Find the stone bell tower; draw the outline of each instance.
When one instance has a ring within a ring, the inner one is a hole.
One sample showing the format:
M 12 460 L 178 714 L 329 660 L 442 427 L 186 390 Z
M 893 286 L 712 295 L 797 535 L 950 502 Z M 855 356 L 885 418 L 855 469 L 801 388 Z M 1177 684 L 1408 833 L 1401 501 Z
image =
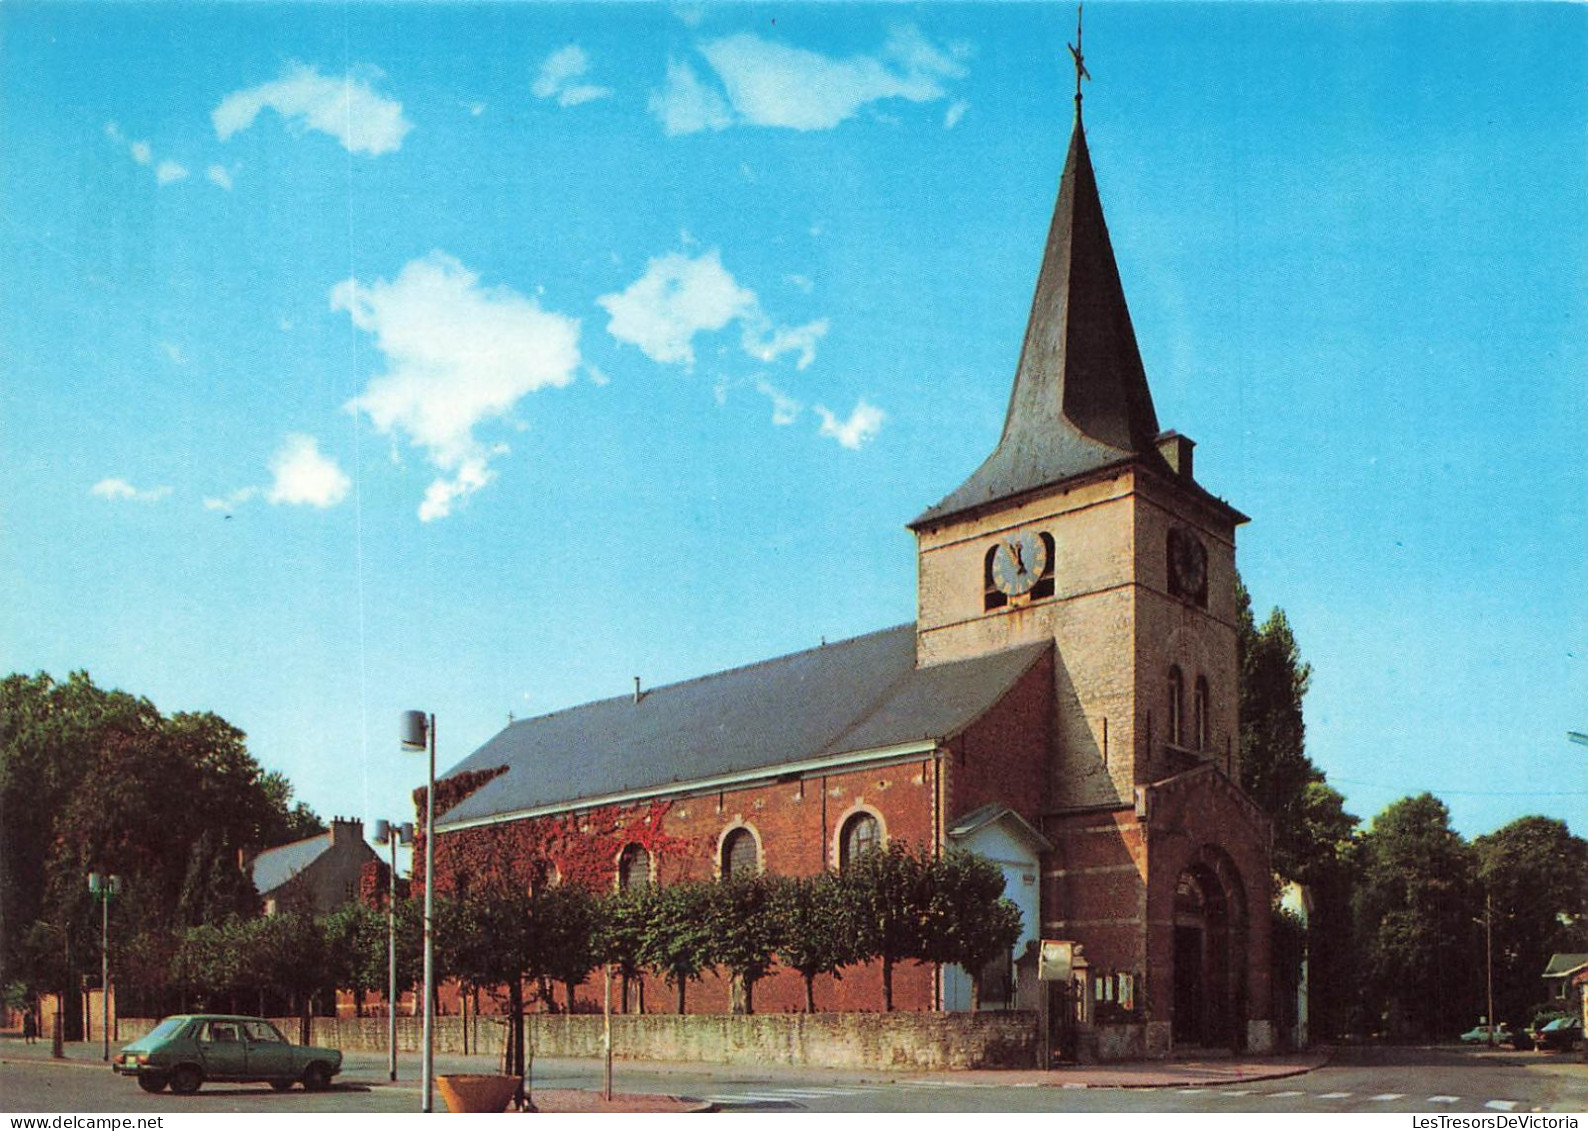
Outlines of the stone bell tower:
M 1176 1042 L 1265 1045 L 1267 1008 L 1267 823 L 1239 788 L 1235 530 L 1247 517 L 1199 485 L 1193 475 L 1192 440 L 1159 426 L 1104 217 L 1080 112 L 1078 49 L 1077 113 L 1001 437 L 993 452 L 963 483 L 909 524 L 918 537 L 917 663 L 925 666 L 1046 640 L 1054 642 L 1054 714 L 1045 780 L 1028 784 L 1055 852 L 1044 870 L 1043 937 L 1082 940 L 1093 967 L 1129 980 L 1128 1041 L 1139 1055 L 1161 1053 Z

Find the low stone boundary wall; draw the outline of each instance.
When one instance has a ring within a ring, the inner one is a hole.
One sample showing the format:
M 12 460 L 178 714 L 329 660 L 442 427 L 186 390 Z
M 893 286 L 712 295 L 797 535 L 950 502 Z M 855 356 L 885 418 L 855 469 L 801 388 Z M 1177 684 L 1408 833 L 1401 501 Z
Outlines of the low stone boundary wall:
M 979 1013 L 846 1013 L 734 1015 L 688 1014 L 613 1015 L 613 1057 L 623 1060 L 689 1061 L 724 1064 L 780 1064 L 815 1067 L 927 1070 L 987 1068 L 1033 1068 L 1038 1062 L 1037 1017 L 1028 1011 Z M 527 1018 L 536 1057 L 595 1058 L 602 1056 L 603 1019 L 598 1015 L 531 1014 Z M 462 1054 L 468 1024 L 467 1052 L 500 1056 L 506 1030 L 504 1018 L 443 1016 L 435 1019 L 435 1050 Z M 347 1050 L 385 1050 L 389 1019 L 382 1017 L 313 1018 L 312 1043 Z M 398 1050 L 417 1053 L 422 1037 L 421 1018 L 398 1017 Z M 122 1018 L 119 1031 L 124 1044 L 152 1028 L 153 1020 Z M 298 1019 L 277 1018 L 274 1023 L 292 1040 L 297 1040 Z

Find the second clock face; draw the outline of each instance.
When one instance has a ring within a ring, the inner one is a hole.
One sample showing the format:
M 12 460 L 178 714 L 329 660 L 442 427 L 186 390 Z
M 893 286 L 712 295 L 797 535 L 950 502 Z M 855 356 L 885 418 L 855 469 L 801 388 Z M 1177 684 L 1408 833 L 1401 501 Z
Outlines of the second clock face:
M 1011 596 L 1021 595 L 1031 590 L 1042 576 L 1047 566 L 1047 549 L 1041 537 L 1034 532 L 1028 531 L 1010 536 L 1000 543 L 993 554 L 992 573 L 994 583 L 1000 591 Z

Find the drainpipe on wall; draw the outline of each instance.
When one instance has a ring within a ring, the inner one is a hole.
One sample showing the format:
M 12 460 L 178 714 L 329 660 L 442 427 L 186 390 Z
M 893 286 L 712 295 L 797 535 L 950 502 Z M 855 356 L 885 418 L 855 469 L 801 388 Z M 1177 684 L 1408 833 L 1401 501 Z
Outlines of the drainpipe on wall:
M 942 787 L 943 750 L 941 746 L 936 746 L 932 754 L 933 792 L 933 848 L 934 858 L 940 856 L 946 823 L 943 807 L 945 803 L 945 792 Z M 934 963 L 933 1010 L 941 1012 L 944 1007 L 944 969 L 942 963 Z

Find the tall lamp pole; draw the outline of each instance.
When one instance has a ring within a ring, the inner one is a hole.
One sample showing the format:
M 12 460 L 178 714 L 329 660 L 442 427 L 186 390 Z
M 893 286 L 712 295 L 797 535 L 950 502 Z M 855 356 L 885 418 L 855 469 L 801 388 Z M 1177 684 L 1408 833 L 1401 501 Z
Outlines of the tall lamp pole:
M 105 875 L 97 871 L 89 873 L 87 879 L 89 891 L 102 905 L 102 964 L 101 991 L 103 1011 L 102 1035 L 103 1043 L 102 1059 L 108 1062 L 110 1058 L 110 986 L 108 974 L 108 910 L 110 899 L 121 891 L 121 877 L 117 875 Z
M 401 742 L 404 749 L 411 751 L 428 750 L 428 766 L 425 825 L 425 861 L 423 927 L 423 982 L 424 994 L 422 1048 L 422 1112 L 429 1113 L 433 1110 L 433 1021 L 434 1002 L 433 961 L 434 939 L 433 928 L 435 777 L 436 726 L 434 714 L 410 709 L 402 714 Z
M 389 874 L 388 913 L 388 954 L 389 1078 L 394 1083 L 397 1079 L 397 1033 L 396 1010 L 397 995 L 396 924 L 396 882 L 398 845 L 412 845 L 414 830 L 412 822 L 398 824 L 382 819 L 376 821 L 374 839 L 377 844 L 390 846 L 391 860 Z
M 1494 1015 L 1492 934 L 1492 893 L 1486 892 L 1484 919 L 1486 959 L 1486 984 L 1488 1019 L 1488 1044 L 1492 1047 L 1495 1043 L 1496 1019 Z

